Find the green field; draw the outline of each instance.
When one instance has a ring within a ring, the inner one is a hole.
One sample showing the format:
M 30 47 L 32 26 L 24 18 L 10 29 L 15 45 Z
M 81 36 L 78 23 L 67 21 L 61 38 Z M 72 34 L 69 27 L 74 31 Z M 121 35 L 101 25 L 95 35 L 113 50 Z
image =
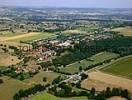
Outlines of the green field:
M 46 93 L 42 93 L 44 94 L 37 95 L 31 98 L 31 100 L 88 100 L 88 98 L 86 97 L 77 97 L 63 98 L 57 97 L 53 95 Z
M 13 41 L 17 42 L 22 41 L 27 42 L 31 42 L 35 40 L 44 39 L 55 37 L 57 35 L 53 34 L 44 32 L 45 33 L 43 33 L 36 35 L 25 37 L 12 40 Z
M 89 58 L 83 60 L 79 62 L 76 62 L 65 67 L 66 68 L 61 69 L 61 73 L 62 72 L 73 74 L 77 72 L 79 72 L 79 68 L 81 65 L 82 69 L 86 69 L 88 66 L 97 64 L 101 62 L 103 62 L 107 60 L 113 59 L 118 57 L 120 55 L 113 53 L 106 52 L 102 52 L 100 53 L 99 53 Z
M 102 69 L 101 70 L 108 73 L 121 76 L 132 79 L 132 56 L 128 56 L 130 57 L 121 58 L 123 59 L 118 60 L 115 62 L 107 66 Z

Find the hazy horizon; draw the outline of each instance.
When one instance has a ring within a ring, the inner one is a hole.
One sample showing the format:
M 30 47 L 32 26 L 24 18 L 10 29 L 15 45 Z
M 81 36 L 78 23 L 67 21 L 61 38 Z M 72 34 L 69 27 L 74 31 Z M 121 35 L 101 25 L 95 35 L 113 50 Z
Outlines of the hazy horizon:
M 2 1 L 0 0 L 0 5 L 3 6 L 14 6 L 29 7 L 60 7 L 75 8 L 132 8 L 132 0 L 113 0 L 109 1 L 103 0 L 43 0 L 45 1 L 41 0 L 38 0 L 34 1 L 30 0 L 6 0 Z

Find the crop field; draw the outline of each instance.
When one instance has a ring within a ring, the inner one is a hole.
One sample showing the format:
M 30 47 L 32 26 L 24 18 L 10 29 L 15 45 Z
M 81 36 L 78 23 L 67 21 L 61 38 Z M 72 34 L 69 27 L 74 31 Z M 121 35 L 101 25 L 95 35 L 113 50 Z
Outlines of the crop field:
M 49 33 L 44 32 L 46 33 L 33 32 L 31 33 L 29 33 L 15 36 L 9 37 L 3 37 L 3 41 L 12 41 L 17 42 L 22 41 L 27 42 L 31 42 L 35 40 L 44 39 L 49 38 L 56 35 Z
M 50 84 L 54 79 L 58 77 L 58 74 L 54 72 L 46 72 L 42 71 L 44 72 L 40 72 L 36 75 L 29 79 L 23 81 L 26 83 L 31 84 L 29 85 L 36 84 L 44 84 L 49 83 Z M 43 78 L 46 77 L 47 79 L 47 81 L 45 82 L 43 82 Z
M 62 72 L 73 74 L 77 72 L 79 72 L 79 67 L 82 67 L 82 69 L 86 69 L 88 66 L 97 64 L 103 62 L 107 60 L 110 60 L 118 57 L 120 55 L 118 54 L 106 52 L 102 52 L 100 53 L 99 53 L 91 57 L 78 62 L 76 62 L 65 67 L 66 68 L 61 69 Z
M 122 59 L 118 60 L 115 62 L 107 66 L 102 69 L 101 70 L 101 71 L 115 75 L 121 76 L 124 77 L 131 79 L 132 79 L 132 56 L 128 56 L 130 57 L 126 57 Z
M 112 88 L 116 86 L 109 84 L 108 84 L 104 82 L 98 81 L 100 80 L 95 80 L 88 78 L 86 79 L 85 80 L 81 82 L 81 87 L 89 90 L 94 87 L 97 91 L 101 91 L 106 90 L 107 86 L 108 87 Z
M 132 80 L 117 76 L 112 75 L 110 74 L 104 73 L 100 71 L 95 71 L 88 73 L 89 79 L 101 82 L 102 83 L 109 84 L 109 87 L 113 86 L 119 88 L 128 89 L 131 93 L 132 91 Z M 82 84 L 86 86 L 82 86 L 85 87 L 87 87 L 87 89 L 90 85 L 86 85 L 88 84 L 89 84 L 89 81 L 87 84 L 87 82 L 87 80 L 83 81 L 86 82 L 86 83 L 84 83 Z M 90 84 L 93 85 L 94 85 L 97 87 L 98 85 L 99 87 L 98 88 L 100 87 L 101 88 L 100 86 L 103 86 L 101 85 L 99 85 L 97 82 L 96 86 L 95 84 Z M 105 84 L 104 86 L 106 86 Z
M 13 56 L 7 53 L 0 52 L 0 66 L 7 66 L 19 63 L 21 61 L 15 56 Z
M 88 100 L 88 98 L 86 97 L 82 97 L 84 96 L 80 97 L 75 97 L 63 98 L 57 97 L 52 95 L 48 93 L 42 93 L 44 94 L 37 95 L 31 98 L 31 100 Z
M 4 83 L 0 84 L 0 100 L 12 100 L 13 97 L 15 93 L 16 93 L 21 89 L 29 88 L 30 86 L 18 80 L 13 79 L 5 76 L 1 77 L 2 80 L 3 78 Z
M 61 32 L 66 35 L 68 34 L 79 33 L 85 33 L 85 31 L 75 30 L 68 30 Z
M 112 31 L 121 32 L 119 33 L 125 36 L 132 36 L 132 27 L 120 27 L 122 28 L 118 28 L 112 29 Z

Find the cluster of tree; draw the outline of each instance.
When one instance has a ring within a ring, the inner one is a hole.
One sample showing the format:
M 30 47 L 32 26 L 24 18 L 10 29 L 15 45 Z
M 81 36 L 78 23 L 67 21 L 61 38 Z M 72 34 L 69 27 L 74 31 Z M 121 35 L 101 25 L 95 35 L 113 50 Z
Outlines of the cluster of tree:
M 96 95 L 95 89 L 93 88 L 91 89 L 89 97 L 90 98 L 97 100 L 106 100 L 106 98 L 109 98 L 115 96 L 120 96 L 127 99 L 128 100 L 130 100 L 130 96 L 129 93 L 127 89 L 116 88 L 110 89 L 108 86 L 107 89 L 103 91 L 100 92 Z
M 21 50 L 14 46 L 9 46 L 9 50 L 10 49 L 14 50 L 14 53 L 20 58 L 21 58 L 23 54 L 22 54 Z
M 0 84 L 4 83 L 3 79 L 0 79 Z
M 37 72 L 33 73 L 29 72 L 25 73 L 18 73 L 14 72 L 17 70 L 13 67 L 9 68 L 11 67 L 6 67 L 8 68 L 4 68 L 3 71 L 2 69 L 0 73 L 4 75 L 6 75 L 13 78 L 20 80 L 21 80 L 21 81 L 31 77 L 36 74 L 37 74 Z
M 59 84 L 59 82 L 63 80 L 63 77 L 61 76 L 59 76 L 53 80 L 52 83 L 53 84 Z
M 37 85 L 36 85 L 32 87 L 25 90 L 19 90 L 19 92 L 14 95 L 13 99 L 16 100 L 20 100 L 25 97 L 29 97 L 27 96 L 34 94 L 38 92 L 44 91 L 46 88 L 47 86 L 48 88 L 49 84 L 45 85 L 39 85 L 41 84 Z
M 74 48 L 70 49 L 69 48 L 70 52 L 69 53 L 62 56 L 57 57 L 54 59 L 53 60 L 53 65 L 56 66 L 61 66 L 61 65 L 65 66 L 74 62 L 77 61 L 84 59 L 86 59 L 86 58 L 91 56 L 97 53 L 104 51 L 112 52 L 120 54 L 122 56 L 126 56 L 132 54 L 132 37 L 126 37 L 120 36 L 116 36 L 116 37 L 108 39 L 98 40 L 91 43 L 85 42 L 87 41 L 82 41 L 78 44 L 76 44 Z
M 65 67 L 67 65 L 75 62 L 83 59 L 86 57 L 85 53 L 79 51 L 75 51 L 73 52 L 69 52 L 69 53 L 59 57 L 56 57 L 56 58 L 52 60 L 54 66 L 58 67 L 59 66 L 63 65 Z
M 88 75 L 84 73 L 83 73 L 79 76 L 81 76 L 81 80 L 84 80 L 88 78 Z
M 115 96 L 120 96 L 126 98 L 128 100 L 130 100 L 130 96 L 128 90 L 126 89 L 116 88 L 110 89 L 109 86 L 106 90 L 100 91 L 102 92 L 96 91 L 96 90 L 95 88 L 91 88 L 91 90 L 87 90 L 83 89 L 79 91 L 77 91 L 73 90 L 72 86 L 68 85 L 70 84 L 63 83 L 58 86 L 58 87 L 56 86 L 49 89 L 49 93 L 50 93 L 56 96 L 61 97 L 67 97 L 82 96 L 86 96 L 91 100 L 106 100 L 108 98 Z
M 59 84 L 58 86 L 54 85 L 54 87 L 50 88 L 48 92 L 56 96 L 61 97 L 69 97 L 76 96 L 76 91 L 73 90 L 71 85 L 64 83 Z

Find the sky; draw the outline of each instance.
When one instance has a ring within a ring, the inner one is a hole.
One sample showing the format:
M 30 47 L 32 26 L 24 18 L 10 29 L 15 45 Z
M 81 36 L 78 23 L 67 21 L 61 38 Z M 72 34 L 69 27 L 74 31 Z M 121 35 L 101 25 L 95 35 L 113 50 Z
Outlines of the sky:
M 68 7 L 83 8 L 132 8 L 132 0 L 0 0 L 0 5 L 18 6 L 36 7 Z

